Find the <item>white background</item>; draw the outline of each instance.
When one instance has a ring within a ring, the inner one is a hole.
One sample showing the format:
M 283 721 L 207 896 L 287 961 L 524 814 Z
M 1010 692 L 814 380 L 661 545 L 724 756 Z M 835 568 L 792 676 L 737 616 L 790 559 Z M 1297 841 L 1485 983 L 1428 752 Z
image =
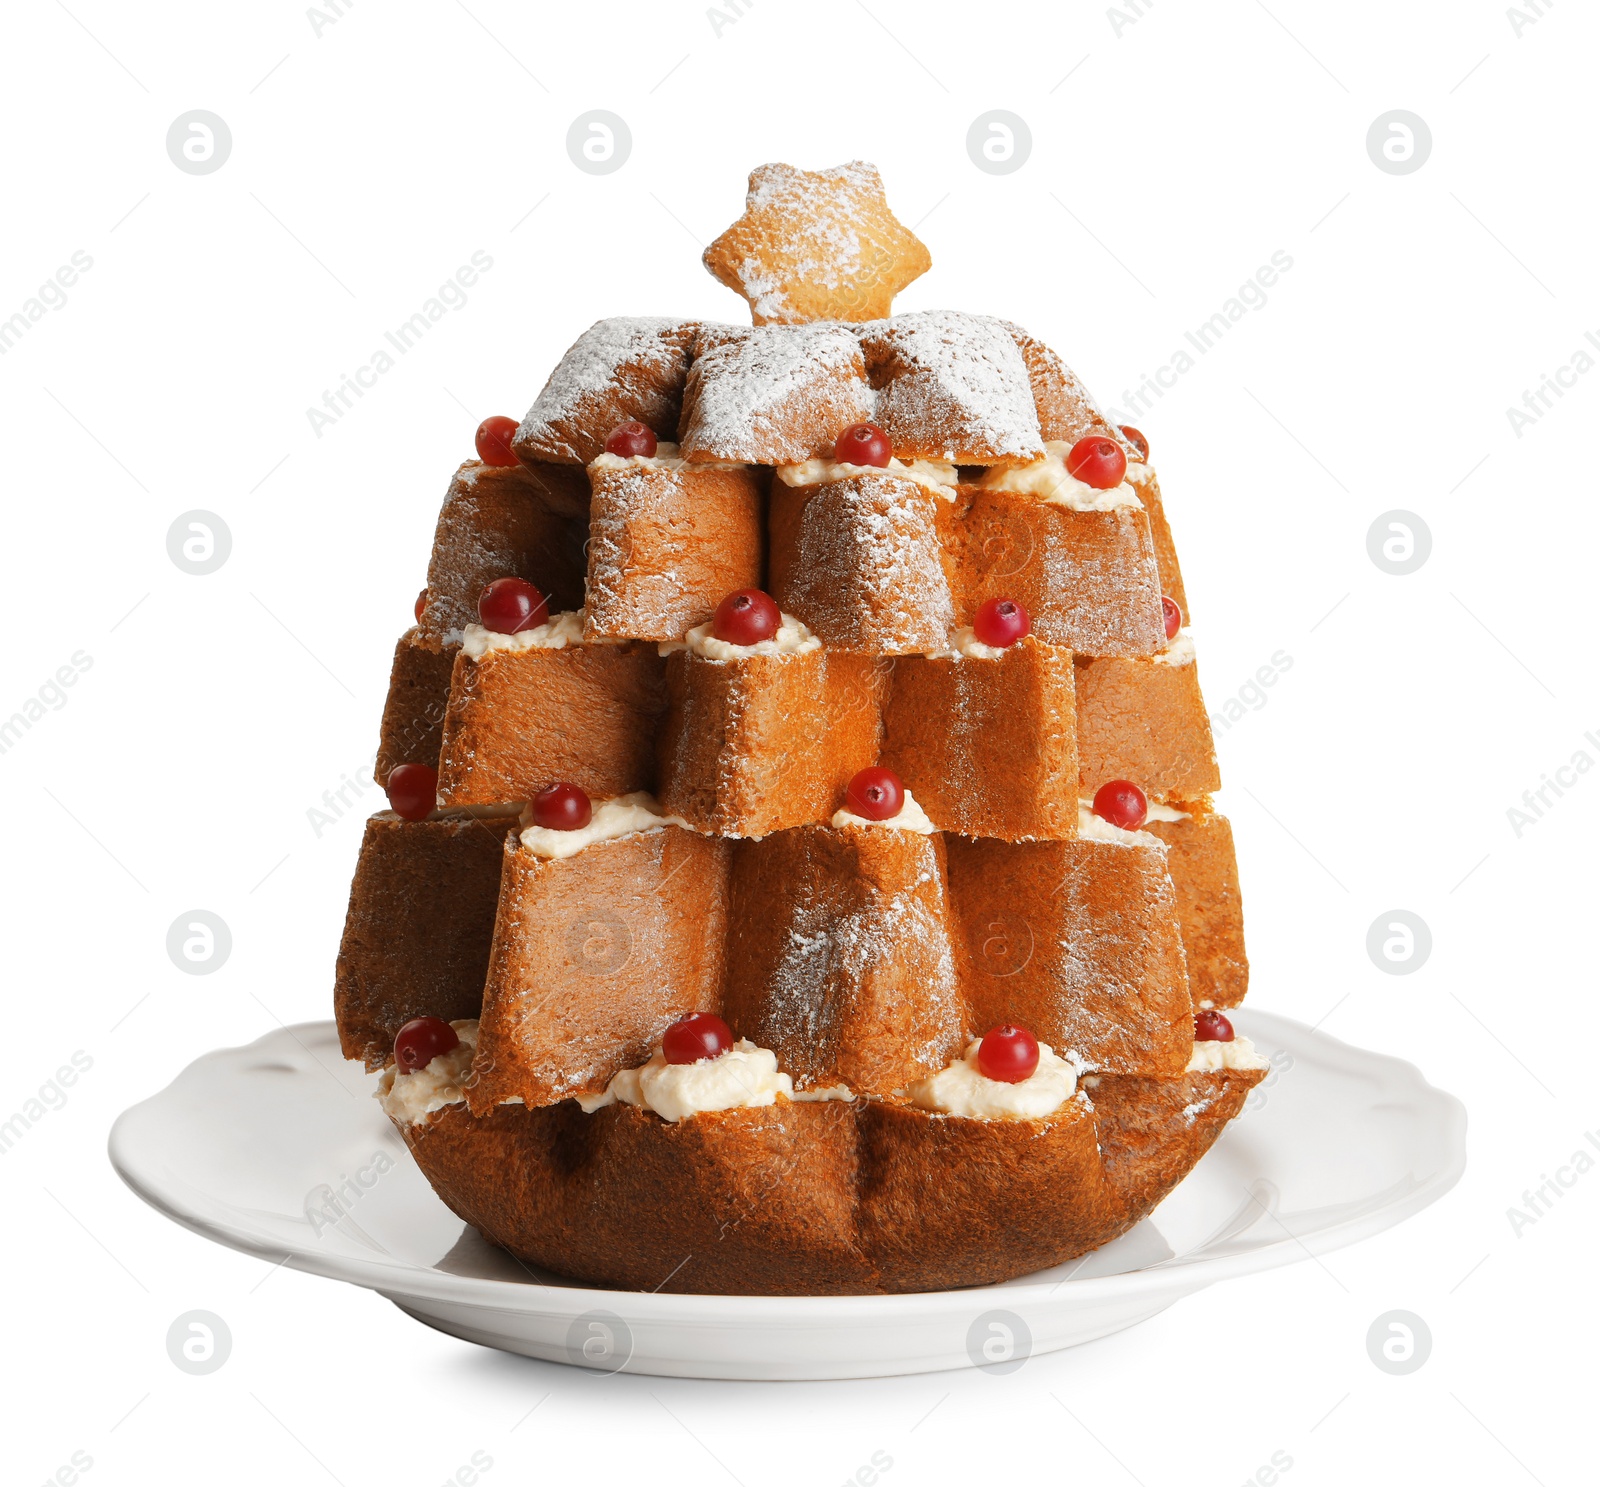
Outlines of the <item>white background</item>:
M 7 1116 L 80 1049 L 93 1068 L 3 1156 L 12 1420 L 0 1445 L 6 1481 L 37 1483 L 84 1450 L 90 1482 L 439 1483 L 484 1450 L 492 1482 L 604 1475 L 666 1482 L 839 1483 L 884 1450 L 890 1483 L 990 1479 L 1240 1484 L 1284 1451 L 1287 1483 L 1577 1481 L 1591 1476 L 1596 1174 L 1518 1235 L 1506 1212 L 1598 1128 L 1592 846 L 1600 773 L 1587 774 L 1518 838 L 1506 812 L 1600 730 L 1593 638 L 1595 374 L 1517 438 L 1505 412 L 1600 329 L 1594 286 L 1594 12 L 1560 3 L 1517 32 L 1502 3 L 1160 3 L 1034 7 L 758 3 L 715 26 L 700 3 L 533 7 L 497 0 L 330 7 L 319 35 L 301 5 L 19 0 L 6 8 L 0 320 L 81 249 L 94 265 L 0 360 L 0 456 L 7 498 L 0 717 L 22 707 L 79 650 L 93 663 L 0 761 L 6 799 Z M 1294 664 L 1218 742 L 1244 875 L 1256 1002 L 1413 1061 L 1471 1108 L 1468 1175 L 1437 1207 L 1355 1250 L 1200 1294 L 1136 1329 L 998 1378 L 974 1372 L 870 1383 L 744 1386 L 581 1376 L 430 1333 L 372 1294 L 262 1264 L 178 1230 L 124 1190 L 103 1156 L 108 1124 L 205 1050 L 324 1015 L 365 797 L 319 837 L 306 813 L 370 763 L 392 646 L 423 580 L 436 505 L 483 415 L 523 412 L 567 343 L 599 315 L 743 316 L 697 261 L 701 245 L 739 214 L 747 169 L 771 158 L 813 167 L 871 158 L 936 261 L 896 308 L 947 306 L 1014 317 L 1055 346 L 1113 406 L 1279 249 L 1294 267 L 1139 423 L 1151 437 L 1182 554 L 1213 712 L 1280 649 Z M 480 248 L 494 261 L 467 301 L 320 439 L 305 413 Z M 195 1307 L 227 1318 L 235 1350 L 221 1372 L 190 1378 L 166 1359 L 167 1325 Z M 1397 906 L 1427 920 L 1434 951 L 1413 976 L 1380 975 L 1364 951 L 1369 923 Z M 216 975 L 180 975 L 164 951 L 168 924 L 195 907 L 224 917 L 234 949 Z M 1392 1378 L 1367 1360 L 1367 1326 L 1395 1307 L 1427 1319 L 1434 1352 L 1419 1372 Z M 568 124 L 595 107 L 628 120 L 633 155 L 614 175 L 586 176 L 566 156 Z M 192 507 L 220 513 L 234 537 L 226 566 L 197 578 L 168 560 L 167 527 Z M 1420 514 L 1434 545 L 1420 572 L 1391 577 L 1367 557 L 1368 526 L 1392 507 Z M 983 174 L 966 154 L 967 126 L 995 107 L 1028 121 L 1033 153 L 1014 174 Z M 183 174 L 165 153 L 168 125 L 198 107 L 227 120 L 234 147 L 215 174 Z M 1396 107 L 1428 121 L 1433 153 L 1415 174 L 1384 174 L 1366 153 L 1368 125 Z

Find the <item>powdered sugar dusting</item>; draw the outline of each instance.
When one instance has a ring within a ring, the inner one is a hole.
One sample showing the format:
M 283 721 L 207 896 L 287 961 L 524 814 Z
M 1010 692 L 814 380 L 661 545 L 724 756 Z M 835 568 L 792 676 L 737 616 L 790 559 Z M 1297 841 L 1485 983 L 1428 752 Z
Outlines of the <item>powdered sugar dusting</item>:
M 850 424 L 871 418 L 875 407 L 860 349 L 850 330 L 835 323 L 791 326 L 775 325 L 749 328 L 709 327 L 699 337 L 685 395 L 685 419 L 679 445 L 688 460 L 719 459 L 775 464 L 794 463 L 831 450 L 834 436 Z
M 889 475 L 869 475 L 824 484 L 810 497 L 802 514 L 798 551 L 782 600 L 829 644 L 889 654 L 925 651 L 944 642 L 953 624 L 953 604 L 937 534 L 935 498 L 914 481 Z
M 897 452 L 961 463 L 991 464 L 1029 461 L 1042 456 L 1043 446 L 1028 367 L 1007 325 L 997 319 L 948 311 L 926 311 L 868 323 L 858 328 L 872 385 L 879 389 L 878 420 L 890 434 Z
M 599 453 L 611 428 L 631 417 L 665 435 L 676 427 L 694 324 L 663 317 L 615 317 L 597 321 L 566 352 L 520 425 L 514 444 L 522 458 L 586 464 Z

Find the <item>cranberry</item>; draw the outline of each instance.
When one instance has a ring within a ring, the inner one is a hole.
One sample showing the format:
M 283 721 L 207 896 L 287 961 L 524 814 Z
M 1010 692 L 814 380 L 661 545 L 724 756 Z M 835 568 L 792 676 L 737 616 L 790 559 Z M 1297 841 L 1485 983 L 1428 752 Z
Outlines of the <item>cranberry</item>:
M 866 820 L 879 821 L 891 819 L 899 814 L 904 802 L 904 787 L 898 776 L 889 769 L 879 766 L 871 766 L 856 772 L 847 786 L 847 804 L 850 811 Z
M 384 786 L 392 809 L 406 821 L 419 821 L 427 818 L 435 808 L 438 778 L 436 768 L 420 763 L 403 763 L 397 765 L 390 771 Z
M 534 586 L 521 578 L 507 576 L 494 580 L 481 592 L 478 605 L 479 619 L 486 629 L 503 634 L 515 634 L 544 624 L 549 616 L 546 597 Z
M 640 421 L 627 421 L 614 428 L 608 436 L 604 447 L 606 452 L 623 458 L 634 457 L 654 458 L 658 449 L 657 435 L 648 427 Z
M 973 618 L 973 632 L 981 643 L 994 647 L 1005 648 L 1030 634 L 1031 620 L 1025 608 L 1009 598 L 997 598 L 986 601 L 976 611 Z
M 429 591 L 425 586 L 419 593 L 414 604 L 414 617 L 417 622 L 421 623 L 427 603 Z
M 712 632 L 715 638 L 730 644 L 748 646 L 772 639 L 781 625 L 781 613 L 775 601 L 763 591 L 754 588 L 735 591 L 721 601 L 713 615 Z
M 1127 463 L 1126 455 L 1113 439 L 1103 436 L 1088 436 L 1078 441 L 1069 452 L 1065 461 L 1067 471 L 1076 479 L 1093 488 L 1104 490 L 1113 489 L 1121 483 L 1125 475 Z
M 501 414 L 485 419 L 478 427 L 475 437 L 476 450 L 480 460 L 491 465 L 503 467 L 516 466 L 519 462 L 510 445 L 518 427 L 517 421 Z
M 547 829 L 559 831 L 579 830 L 588 825 L 592 817 L 592 808 L 589 796 L 584 790 L 574 784 L 559 782 L 546 786 L 535 795 L 531 803 L 531 814 L 535 825 Z
M 718 1057 L 732 1047 L 733 1038 L 728 1024 L 718 1015 L 703 1012 L 688 1014 L 670 1025 L 663 1034 L 662 1051 L 667 1063 L 677 1065 L 692 1064 L 705 1059 Z
M 394 1046 L 395 1060 L 400 1072 L 409 1074 L 426 1068 L 433 1058 L 456 1048 L 461 1040 L 449 1022 L 430 1015 L 424 1015 L 410 1020 L 401 1027 L 396 1035 Z
M 1136 447 L 1141 462 L 1148 462 L 1149 452 L 1149 445 L 1147 437 L 1137 428 L 1132 426 L 1120 426 L 1120 431 L 1127 440 Z
M 1030 1077 L 1037 1068 L 1040 1056 L 1037 1040 L 1026 1028 L 1008 1024 L 991 1029 L 983 1038 L 978 1049 L 977 1062 L 980 1073 L 990 1079 L 1007 1083 L 1019 1083 Z
M 1176 601 L 1167 596 L 1163 595 L 1161 600 L 1164 622 L 1165 634 L 1169 640 L 1175 637 L 1184 622 L 1182 612 Z
M 1093 804 L 1094 813 L 1114 825 L 1129 830 L 1136 830 L 1145 823 L 1148 807 L 1146 796 L 1140 788 L 1127 780 L 1113 780 L 1103 785 L 1096 793 Z
M 1201 1042 L 1230 1042 L 1234 1040 L 1235 1034 L 1231 1022 L 1222 1012 L 1214 1009 L 1204 1009 L 1195 1017 L 1195 1040 Z
M 892 455 L 892 445 L 887 433 L 876 425 L 864 422 L 850 426 L 835 440 L 835 458 L 836 462 L 863 466 L 886 467 Z

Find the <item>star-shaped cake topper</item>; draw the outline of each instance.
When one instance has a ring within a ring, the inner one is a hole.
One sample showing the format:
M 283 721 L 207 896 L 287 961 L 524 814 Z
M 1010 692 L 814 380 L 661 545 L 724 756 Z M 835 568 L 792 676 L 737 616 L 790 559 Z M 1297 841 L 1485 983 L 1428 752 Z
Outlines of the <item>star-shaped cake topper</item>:
M 877 168 L 865 162 L 854 161 L 812 173 L 781 163 L 766 164 L 751 172 L 745 214 L 706 249 L 702 260 L 712 275 L 749 300 L 754 324 L 789 324 L 823 320 L 858 322 L 888 317 L 894 295 L 932 266 L 927 247 L 890 212 Z

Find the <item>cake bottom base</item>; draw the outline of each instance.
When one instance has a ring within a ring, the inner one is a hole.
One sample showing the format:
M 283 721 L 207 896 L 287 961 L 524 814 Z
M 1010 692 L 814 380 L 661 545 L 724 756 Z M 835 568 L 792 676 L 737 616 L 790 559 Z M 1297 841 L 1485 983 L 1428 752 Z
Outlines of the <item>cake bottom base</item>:
M 792 1102 L 699 1115 L 674 1124 L 633 1106 L 611 1105 L 587 1116 L 571 1100 L 545 1108 L 503 1104 L 481 1118 L 454 1104 L 400 1131 L 438 1196 L 461 1218 L 518 1259 L 588 1284 L 640 1290 L 706 1294 L 835 1295 L 926 1291 L 995 1283 L 1049 1267 L 1100 1247 L 1136 1224 L 1186 1175 L 1239 1110 L 1261 1071 L 1222 1070 L 1163 1080 L 1103 1075 L 1060 1111 L 1042 1119 L 981 1122 L 877 1102 Z

